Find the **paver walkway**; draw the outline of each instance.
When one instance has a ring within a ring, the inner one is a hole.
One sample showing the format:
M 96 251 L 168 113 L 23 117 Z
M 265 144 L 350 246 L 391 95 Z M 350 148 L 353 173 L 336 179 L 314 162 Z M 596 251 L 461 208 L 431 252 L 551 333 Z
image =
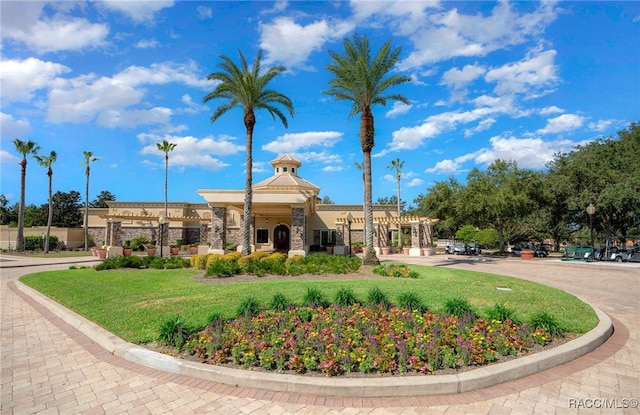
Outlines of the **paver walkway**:
M 600 308 L 612 317 L 616 331 L 607 343 L 588 355 L 562 366 L 522 379 L 472 393 L 433 397 L 361 399 L 300 395 L 233 387 L 170 374 L 140 366 L 108 354 L 82 334 L 51 314 L 42 306 L 12 287 L 18 276 L 46 269 L 66 269 L 66 264 L 36 266 L 37 261 L 24 268 L 6 268 L 12 262 L 0 262 L 1 284 L 1 382 L 0 413 L 5 414 L 104 414 L 174 414 L 401 414 L 568 414 L 575 413 L 598 414 L 638 414 L 637 400 L 640 396 L 640 350 L 639 327 L 640 267 L 633 264 L 591 264 L 544 261 L 455 259 L 447 260 L 445 256 L 413 258 L 394 255 L 382 259 L 395 259 L 437 266 L 447 266 L 513 276 L 539 282 L 571 292 Z

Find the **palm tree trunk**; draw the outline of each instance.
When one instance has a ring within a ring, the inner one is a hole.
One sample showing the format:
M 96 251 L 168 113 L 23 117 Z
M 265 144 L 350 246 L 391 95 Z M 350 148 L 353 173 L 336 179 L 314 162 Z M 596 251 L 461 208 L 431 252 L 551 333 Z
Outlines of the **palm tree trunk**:
M 165 218 L 168 214 L 168 161 L 169 157 L 167 152 L 165 155 L 165 195 L 164 212 Z
M 45 255 L 49 252 L 50 232 L 51 228 L 53 211 L 52 210 L 53 207 L 52 202 L 52 178 L 53 172 L 50 167 L 48 172 L 49 180 L 49 199 L 48 216 L 46 236 L 44 250 Z
M 365 226 L 366 230 L 365 237 L 366 250 L 363 261 L 363 265 L 379 265 L 379 260 L 376 255 L 374 247 L 374 231 L 373 220 L 372 197 L 372 191 L 371 152 L 374 146 L 374 121 L 370 108 L 365 107 L 362 112 L 360 128 L 360 132 L 361 144 L 363 152 L 363 161 L 365 197 L 364 203 L 365 219 Z
M 16 241 L 16 251 L 24 251 L 24 225 L 25 203 L 26 172 L 27 161 L 24 158 L 21 164 L 21 186 L 20 201 L 18 219 L 18 225 Z
M 246 129 L 246 174 L 245 197 L 244 208 L 243 231 L 242 255 L 249 255 L 251 252 L 251 238 L 252 204 L 252 140 L 253 132 L 256 120 L 253 111 L 249 111 L 245 114 L 244 121 Z
M 87 165 L 85 173 L 86 173 L 86 177 L 85 200 L 85 205 L 84 226 L 84 250 L 88 252 L 88 205 L 89 189 L 89 185 L 90 167 Z
M 400 176 L 398 176 L 397 179 L 397 211 L 398 221 L 397 225 L 398 229 L 398 249 L 402 248 L 402 235 L 400 219 Z

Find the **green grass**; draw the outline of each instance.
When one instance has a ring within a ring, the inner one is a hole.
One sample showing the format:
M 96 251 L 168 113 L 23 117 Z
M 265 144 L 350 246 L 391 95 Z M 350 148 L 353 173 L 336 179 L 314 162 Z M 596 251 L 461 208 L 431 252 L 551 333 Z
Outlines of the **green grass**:
M 257 277 L 252 282 L 234 283 L 232 277 L 226 284 L 204 284 L 190 277 L 202 274 L 193 270 L 122 270 L 97 272 L 92 269 L 81 269 L 45 272 L 23 276 L 20 281 L 40 291 L 126 340 L 135 343 L 149 342 L 157 338 L 161 323 L 179 314 L 189 326 L 204 326 L 214 311 L 226 318 L 233 318 L 242 300 L 249 295 L 256 298 L 264 307 L 268 305 L 276 293 L 282 294 L 293 303 L 300 304 L 308 289 L 319 289 L 326 299 L 333 299 L 341 288 L 351 290 L 355 296 L 363 302 L 372 288 L 379 287 L 393 303 L 402 293 L 413 292 L 434 311 L 442 308 L 446 300 L 452 297 L 464 297 L 481 316 L 486 316 L 485 310 L 499 303 L 513 309 L 519 319 L 526 322 L 531 315 L 545 311 L 556 317 L 559 324 L 568 332 L 585 333 L 597 325 L 597 317 L 590 307 L 571 294 L 535 283 L 507 277 L 468 271 L 421 266 L 410 266 L 420 274 L 416 279 L 385 278 L 381 279 L 323 280 L 320 274 L 316 280 L 263 280 Z M 496 286 L 510 288 L 511 291 L 496 290 Z

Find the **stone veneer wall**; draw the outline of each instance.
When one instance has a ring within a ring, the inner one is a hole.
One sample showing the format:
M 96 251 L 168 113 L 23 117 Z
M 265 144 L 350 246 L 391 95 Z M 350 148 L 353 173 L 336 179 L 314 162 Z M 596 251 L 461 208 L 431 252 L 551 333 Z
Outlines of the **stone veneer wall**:
M 207 244 L 209 241 L 200 239 L 201 230 L 196 228 L 180 228 L 170 227 L 168 231 L 168 240 L 165 245 L 175 244 L 178 239 L 182 240 L 182 244 L 187 245 L 193 243 Z M 120 229 L 121 243 L 128 240 L 132 240 L 138 237 L 146 237 L 154 241 L 159 244 L 158 226 L 154 227 L 140 227 L 136 228 L 130 227 L 123 227 Z M 89 241 L 93 240 L 95 245 L 101 245 L 108 242 L 106 238 L 106 227 L 94 227 L 88 229 L 89 237 Z

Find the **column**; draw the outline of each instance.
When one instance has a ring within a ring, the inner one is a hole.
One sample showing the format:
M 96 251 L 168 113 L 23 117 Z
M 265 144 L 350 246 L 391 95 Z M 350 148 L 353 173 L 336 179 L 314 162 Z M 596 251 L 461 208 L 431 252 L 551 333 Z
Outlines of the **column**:
M 209 253 L 224 254 L 224 249 L 226 241 L 226 207 L 212 207 L 211 211 L 212 215 L 211 224 L 211 245 L 208 251 Z
M 291 217 L 290 248 L 288 255 L 290 257 L 298 255 L 302 256 L 306 255 L 305 245 L 306 229 L 306 220 L 303 207 L 295 207 L 291 209 Z
M 411 247 L 409 251 L 410 256 L 423 256 L 423 236 L 421 226 L 419 221 L 410 221 L 411 231 Z
M 106 241 L 107 245 L 107 258 L 121 256 L 123 251 L 122 245 L 121 228 L 121 220 L 116 220 L 110 219 L 107 223 L 107 237 Z
M 341 255 L 345 253 L 345 247 L 346 243 L 345 239 L 345 235 L 347 231 L 347 225 L 342 222 L 335 222 L 336 234 L 336 243 L 334 247 L 334 254 L 339 254 Z

